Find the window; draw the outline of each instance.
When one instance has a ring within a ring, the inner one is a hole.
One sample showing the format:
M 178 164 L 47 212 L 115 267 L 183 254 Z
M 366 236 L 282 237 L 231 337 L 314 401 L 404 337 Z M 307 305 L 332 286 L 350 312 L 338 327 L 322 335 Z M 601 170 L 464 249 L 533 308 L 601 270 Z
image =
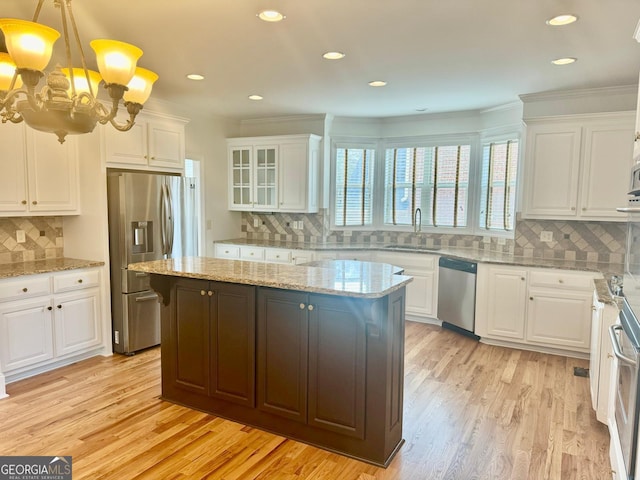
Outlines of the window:
M 468 216 L 470 153 L 471 149 L 470 145 L 449 145 L 446 146 L 388 148 L 385 152 L 385 181 L 384 224 L 389 225 L 412 225 L 414 213 L 417 208 L 421 208 L 422 224 L 427 226 L 458 227 L 467 227 Z
M 518 158 L 518 140 L 507 140 L 483 145 L 483 153 L 481 183 L 480 215 L 479 222 L 480 228 L 497 231 L 511 231 L 514 227 L 517 170 Z
M 363 226 L 372 224 L 373 168 L 375 160 L 375 150 L 364 148 L 336 148 L 335 213 L 335 226 Z

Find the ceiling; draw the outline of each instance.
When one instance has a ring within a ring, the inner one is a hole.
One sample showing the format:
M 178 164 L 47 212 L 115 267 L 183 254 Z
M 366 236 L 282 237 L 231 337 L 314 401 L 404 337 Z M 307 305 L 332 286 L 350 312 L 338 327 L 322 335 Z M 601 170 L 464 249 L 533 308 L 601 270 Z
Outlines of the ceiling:
M 184 105 L 189 109 L 234 118 L 254 118 L 285 115 L 330 113 L 337 116 L 384 117 L 438 112 L 488 108 L 517 101 L 519 95 L 553 90 L 637 84 L 640 70 L 640 45 L 632 37 L 640 15 L 640 1 L 636 0 L 272 0 L 74 0 L 72 4 L 87 56 L 94 58 L 87 42 L 94 38 L 112 38 L 132 43 L 145 50 L 139 64 L 160 74 L 152 96 Z M 31 19 L 37 0 L 2 0 L 1 16 Z M 579 22 L 561 28 L 545 25 L 546 19 L 561 13 L 576 13 Z M 39 21 L 61 30 L 52 0 L 46 0 Z M 282 11 L 287 19 L 278 23 L 261 22 L 255 15 L 266 8 Z M 576 57 L 577 63 L 561 67 L 550 64 L 552 59 L 565 56 Z M 321 54 L 331 50 L 343 51 L 347 57 L 336 61 L 324 60 Z M 207 78 L 197 83 L 186 78 L 187 73 L 201 73 Z M 367 85 L 370 80 L 387 80 L 387 87 L 374 88 Z M 262 94 L 263 101 L 249 101 L 249 94 Z M 57 48 L 62 56 L 61 39 Z

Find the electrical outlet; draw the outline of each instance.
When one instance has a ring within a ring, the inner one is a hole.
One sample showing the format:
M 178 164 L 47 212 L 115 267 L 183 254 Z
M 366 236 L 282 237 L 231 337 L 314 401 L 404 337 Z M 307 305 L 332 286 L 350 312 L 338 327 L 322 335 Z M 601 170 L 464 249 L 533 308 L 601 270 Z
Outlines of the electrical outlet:
M 260 225 L 260 220 L 258 218 L 254 218 L 253 221 L 253 226 L 254 228 L 258 228 Z
M 114 343 L 119 344 L 119 331 L 115 330 L 117 331 L 114 331 Z
M 303 230 L 304 226 L 304 224 L 302 220 L 301 220 L 299 221 L 298 222 L 298 229 Z
M 540 234 L 540 241 L 547 242 L 551 242 L 553 239 L 553 232 L 549 231 L 542 231 Z
M 26 241 L 25 231 L 23 230 L 16 230 L 16 239 L 17 243 L 25 243 Z

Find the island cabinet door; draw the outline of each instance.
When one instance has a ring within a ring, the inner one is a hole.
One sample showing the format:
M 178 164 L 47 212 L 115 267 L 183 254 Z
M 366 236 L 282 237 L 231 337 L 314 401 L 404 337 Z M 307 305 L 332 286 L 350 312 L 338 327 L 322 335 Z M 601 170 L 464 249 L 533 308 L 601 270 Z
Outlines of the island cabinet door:
M 317 427 L 362 439 L 365 435 L 366 347 L 365 314 L 369 306 L 368 302 L 356 299 L 321 295 L 310 295 L 308 308 L 309 314 L 309 345 L 308 424 Z
M 215 282 L 211 282 L 210 288 L 211 314 L 211 362 L 210 366 L 211 378 L 210 396 L 255 408 L 255 286 Z
M 257 396 L 259 409 L 266 412 L 304 423 L 307 421 L 307 379 L 308 357 L 308 295 L 303 293 L 264 288 L 258 288 L 257 343 L 258 389 Z
M 201 280 L 183 279 L 178 279 L 175 284 L 173 293 L 174 297 L 171 319 L 171 342 L 170 351 L 173 358 L 172 367 L 175 373 L 172 377 L 176 387 L 205 395 L 209 393 L 210 366 L 209 348 L 210 328 L 209 313 L 210 298 L 207 293 L 209 282 Z

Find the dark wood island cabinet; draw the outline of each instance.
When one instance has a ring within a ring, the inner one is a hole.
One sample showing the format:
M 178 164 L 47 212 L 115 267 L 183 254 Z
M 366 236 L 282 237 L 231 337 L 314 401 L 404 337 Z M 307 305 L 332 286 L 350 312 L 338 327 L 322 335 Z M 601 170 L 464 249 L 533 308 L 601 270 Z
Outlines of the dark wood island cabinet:
M 402 443 L 404 335 L 404 286 L 412 279 L 397 275 L 382 282 L 387 288 L 360 293 L 335 289 L 336 282 L 324 277 L 334 275 L 329 268 L 271 265 L 228 260 L 190 259 L 189 267 L 172 260 L 133 264 L 130 268 L 151 273 L 151 285 L 162 296 L 162 395 L 165 399 L 379 465 L 386 466 Z M 304 276 L 304 283 L 285 279 Z M 379 278 L 389 272 L 381 264 Z M 358 262 L 349 262 L 356 271 Z

